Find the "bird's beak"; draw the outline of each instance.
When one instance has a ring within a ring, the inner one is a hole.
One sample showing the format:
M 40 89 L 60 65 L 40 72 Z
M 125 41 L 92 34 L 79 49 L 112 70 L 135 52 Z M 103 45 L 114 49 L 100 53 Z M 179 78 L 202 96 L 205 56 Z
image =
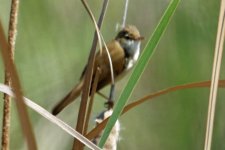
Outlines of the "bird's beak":
M 136 39 L 136 40 L 141 41 L 145 39 L 143 38 L 145 37 L 141 36 Z

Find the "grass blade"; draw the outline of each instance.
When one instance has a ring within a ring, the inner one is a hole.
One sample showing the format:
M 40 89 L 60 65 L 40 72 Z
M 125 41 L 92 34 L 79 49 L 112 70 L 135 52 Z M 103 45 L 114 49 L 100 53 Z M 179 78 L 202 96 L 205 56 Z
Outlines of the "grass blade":
M 140 77 L 140 76 L 144 70 L 145 67 L 154 52 L 154 50 L 157 45 L 169 22 L 169 21 L 174 13 L 180 0 L 172 0 L 165 12 L 148 43 L 141 56 L 135 68 L 134 69 L 132 74 L 129 80 L 120 97 L 116 105 L 112 115 L 110 118 L 104 131 L 101 139 L 99 145 L 101 148 L 104 145 L 107 139 L 110 132 L 121 113 L 136 84 Z

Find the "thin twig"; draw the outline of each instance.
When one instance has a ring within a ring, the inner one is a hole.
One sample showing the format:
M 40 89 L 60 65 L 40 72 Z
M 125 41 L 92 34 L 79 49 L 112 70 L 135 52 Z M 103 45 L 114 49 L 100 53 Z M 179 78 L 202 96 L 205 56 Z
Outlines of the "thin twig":
M 11 61 L 14 61 L 14 54 L 16 37 L 17 29 L 17 18 L 18 14 L 19 0 L 12 0 L 11 5 L 10 18 L 9 22 L 8 37 L 8 44 L 9 48 L 8 51 Z M 10 144 L 10 116 L 11 100 L 10 96 L 6 94 L 4 94 L 4 99 L 3 116 L 2 135 L 2 150 L 9 150 Z M 11 80 L 9 72 L 5 69 L 5 79 L 4 84 L 10 86 L 11 84 Z
M 31 125 L 28 115 L 26 107 L 23 100 L 23 96 L 22 90 L 19 79 L 17 71 L 15 66 L 13 62 L 10 58 L 10 56 L 8 52 L 7 52 L 9 48 L 6 38 L 5 39 L 3 28 L 1 22 L 0 23 L 0 47 L 4 64 L 4 66 L 9 73 L 12 81 L 12 88 L 14 89 L 16 100 L 16 104 L 20 121 L 23 133 L 26 139 L 28 145 L 28 149 L 34 150 L 38 149 L 37 148 L 34 136 Z
M 93 68 L 95 59 L 95 55 L 96 51 L 97 43 L 99 40 L 100 51 L 102 47 L 101 42 L 99 28 L 101 28 L 101 27 L 108 3 L 108 0 L 104 0 L 101 13 L 98 21 L 98 25 L 97 25 L 93 15 L 91 12 L 89 7 L 85 0 L 81 0 L 84 6 L 91 18 L 94 23 L 96 30 L 94 36 L 94 38 L 88 61 L 87 70 L 85 78 L 84 88 L 83 89 L 81 102 L 79 111 L 77 124 L 76 126 L 76 130 L 82 134 L 83 134 L 84 129 L 84 125 L 87 107 L 87 105 L 89 94 L 91 83 L 93 71 Z M 75 139 L 75 141 L 74 139 L 73 149 L 78 149 L 78 150 L 83 147 L 82 146 L 80 142 Z
M 126 0 L 125 5 L 123 18 L 122 23 L 122 28 L 124 28 L 126 24 L 127 13 L 128 9 L 129 0 Z
M 100 96 L 105 99 L 108 100 L 109 98 L 105 95 L 99 91 L 95 92 L 100 95 L 98 96 Z
M 210 91 L 209 101 L 208 110 L 207 123 L 205 139 L 205 144 L 204 149 L 206 150 L 210 150 L 211 148 L 213 131 L 214 123 L 214 119 L 216 106 L 216 102 L 218 87 L 219 78 L 220 74 L 220 70 L 222 59 L 223 48 L 225 33 L 225 0 L 221 0 L 220 17 L 219 15 L 218 26 L 217 37 L 215 49 L 214 61 L 213 65 L 212 76 Z
M 161 90 L 145 96 L 140 99 L 135 101 L 135 102 L 129 104 L 124 108 L 122 114 L 120 115 L 124 114 L 130 110 L 149 100 L 154 100 L 153 98 L 163 95 L 168 93 L 173 92 L 180 90 L 193 88 L 197 88 L 210 87 L 211 84 L 210 81 L 204 81 L 202 82 L 192 83 L 181 85 L 176 86 Z M 107 122 L 109 118 L 108 118 L 99 124 L 86 135 L 86 136 L 88 139 L 92 139 L 98 135 L 104 128 L 107 123 Z M 225 80 L 220 80 L 219 83 L 219 87 L 224 88 L 225 88 Z

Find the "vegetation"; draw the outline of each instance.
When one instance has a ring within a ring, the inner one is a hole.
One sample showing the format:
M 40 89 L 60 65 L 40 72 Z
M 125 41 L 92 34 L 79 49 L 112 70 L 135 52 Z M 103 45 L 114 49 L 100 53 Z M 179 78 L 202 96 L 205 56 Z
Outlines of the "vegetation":
M 83 68 L 87 61 L 94 33 L 94 26 L 80 1 L 59 0 L 51 1 L 36 1 L 20 1 L 20 5 L 18 23 L 18 32 L 16 44 L 15 60 L 23 90 L 24 95 L 50 111 L 53 107 L 78 81 Z M 130 97 L 128 102 L 132 102 L 146 95 L 165 88 L 182 84 L 204 81 L 211 79 L 213 59 L 220 4 L 219 0 L 210 1 L 196 0 L 191 0 L 187 1 L 182 1 L 176 11 L 157 47 L 155 52 Z M 158 97 L 135 108 L 123 115 L 120 119 L 122 125 L 121 138 L 118 145 L 118 149 L 129 149 L 134 150 L 139 149 L 174 150 L 196 150 L 203 149 L 204 143 L 209 95 L 210 88 L 193 88 L 169 93 L 165 95 Z M 127 17 L 127 23 L 136 25 L 145 39 L 142 44 L 142 49 L 144 48 L 153 32 L 169 2 L 165 0 L 141 0 L 137 1 L 130 1 Z M 39 149 L 43 150 L 60 149 L 71 149 L 73 142 L 71 136 L 41 117 L 33 111 L 28 108 L 30 117 Z M 106 41 L 109 41 L 116 36 L 115 26 L 122 21 L 124 3 L 118 0 L 110 1 L 101 31 Z M 217 102 L 214 133 L 212 149 L 219 150 L 225 149 L 224 141 L 225 123 L 223 118 L 225 103 L 223 100 L 225 96 L 224 89 L 219 89 Z M 26 149 L 26 144 L 22 137 L 22 133 L 14 101 L 13 102 L 11 124 L 11 149 Z M 80 102 L 78 100 L 57 116 L 73 127 L 75 126 Z M 0 18 L 2 22 L 6 33 L 8 26 L 10 7 L 10 1 L 0 0 Z M 104 99 L 96 95 L 93 111 L 91 118 L 92 120 L 104 109 Z M 94 14 L 97 18 L 100 12 L 101 2 L 89 1 L 88 2 Z M 118 99 L 128 79 L 128 77 L 116 83 L 116 99 Z M 225 79 L 224 58 L 223 59 L 220 79 Z M 0 83 L 4 83 L 4 70 L 0 69 Z M 109 91 L 108 87 L 101 92 L 108 95 Z M 90 130 L 94 125 L 94 120 L 90 125 Z M 0 68 L 4 68 L 1 60 L 0 62 Z M 3 103 L 0 103 L 0 110 L 2 113 L 2 107 Z M 0 121 L 2 117 L 0 114 Z

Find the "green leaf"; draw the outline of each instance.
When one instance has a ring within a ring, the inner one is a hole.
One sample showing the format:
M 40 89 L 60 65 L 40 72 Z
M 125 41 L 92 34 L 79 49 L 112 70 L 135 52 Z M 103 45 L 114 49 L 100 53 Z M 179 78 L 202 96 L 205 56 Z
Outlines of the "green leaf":
M 155 30 L 153 34 L 143 52 L 138 62 L 133 71 L 129 80 L 120 97 L 113 111 L 113 113 L 108 122 L 104 131 L 101 139 L 99 145 L 102 148 L 104 145 L 110 133 L 110 132 L 121 113 L 131 94 L 134 88 L 145 68 L 148 62 L 152 56 L 156 47 L 166 28 L 180 1 L 181 0 L 172 0 L 166 10 Z

